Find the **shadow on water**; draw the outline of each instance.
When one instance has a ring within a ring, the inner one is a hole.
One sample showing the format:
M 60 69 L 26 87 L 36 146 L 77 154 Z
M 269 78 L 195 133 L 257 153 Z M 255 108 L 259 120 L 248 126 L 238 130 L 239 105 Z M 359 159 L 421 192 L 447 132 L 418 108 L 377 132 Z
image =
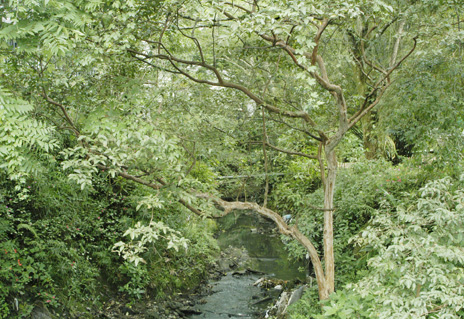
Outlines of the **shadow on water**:
M 274 278 L 283 280 L 304 279 L 306 275 L 301 269 L 305 267 L 303 263 L 294 263 L 289 260 L 288 256 L 274 223 L 265 219 L 253 212 L 233 212 L 218 221 L 219 231 L 217 239 L 222 251 L 227 250 L 230 246 L 245 249 L 247 254 L 246 268 L 265 274 L 250 273 L 243 275 L 234 275 L 234 271 L 230 271 L 218 281 L 211 282 L 212 288 L 211 294 L 204 299 L 204 304 L 196 306 L 203 314 L 191 316 L 191 318 L 208 318 L 212 319 L 231 318 L 256 318 L 264 313 L 266 307 L 272 299 L 268 296 L 276 298 L 280 294 L 277 290 L 264 294 L 262 289 L 252 285 L 261 277 Z M 264 299 L 268 302 L 260 302 Z

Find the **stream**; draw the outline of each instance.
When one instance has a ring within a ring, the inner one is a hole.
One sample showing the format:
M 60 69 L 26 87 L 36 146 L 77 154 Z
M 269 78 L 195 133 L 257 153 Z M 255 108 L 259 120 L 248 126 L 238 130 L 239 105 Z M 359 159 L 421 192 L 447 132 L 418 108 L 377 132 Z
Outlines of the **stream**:
M 297 279 L 304 280 L 306 275 L 303 263 L 293 263 L 288 260 L 288 256 L 274 223 L 263 218 L 255 213 L 247 211 L 243 212 L 232 212 L 218 221 L 219 229 L 217 240 L 225 258 L 218 262 L 221 270 L 225 275 L 216 281 L 210 282 L 211 288 L 210 294 L 201 300 L 203 301 L 195 306 L 202 314 L 189 316 L 189 318 L 208 318 L 212 319 L 231 318 L 258 318 L 263 317 L 267 307 L 276 300 L 281 291 L 273 288 L 263 289 L 253 285 L 258 280 L 263 277 L 279 280 L 283 282 Z

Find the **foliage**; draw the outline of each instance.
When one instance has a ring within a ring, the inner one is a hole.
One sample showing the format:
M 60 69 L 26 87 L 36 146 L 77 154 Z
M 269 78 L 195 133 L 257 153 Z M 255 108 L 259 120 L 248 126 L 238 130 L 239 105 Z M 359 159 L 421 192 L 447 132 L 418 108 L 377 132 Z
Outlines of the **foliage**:
M 421 38 L 419 46 L 412 58 L 405 63 L 397 82 L 393 84 L 394 88 L 383 101 L 375 116 L 374 134 L 389 135 L 395 142 L 399 155 L 410 156 L 415 152 L 417 161 L 434 161 L 436 166 L 442 169 L 454 169 L 453 161 L 462 160 L 462 131 L 463 125 L 462 90 L 456 90 L 462 83 L 462 73 L 463 65 L 462 52 L 463 36 L 460 18 L 463 13 L 464 8 L 460 2 L 452 1 L 424 1 L 414 3 L 416 7 L 412 6 L 406 10 L 412 13 L 408 16 L 407 25 L 411 26 L 423 14 L 427 12 L 428 24 L 415 31 Z M 445 16 L 447 23 L 440 22 Z M 453 175 L 457 172 L 448 172 Z
M 10 179 L 25 181 L 24 177 L 29 173 L 36 171 L 40 168 L 40 164 L 35 158 L 35 154 L 41 154 L 46 157 L 46 153 L 57 148 L 57 141 L 54 135 L 54 127 L 30 117 L 33 106 L 26 101 L 16 97 L 10 92 L 2 87 L 0 82 L 0 156 L 3 160 L 0 169 L 7 169 Z
M 320 315 L 312 314 L 313 318 L 349 318 L 355 316 L 362 318 L 407 318 L 411 317 L 424 318 L 460 318 L 463 301 L 462 281 L 464 277 L 464 264 L 462 246 L 463 233 L 462 229 L 463 213 L 463 181 L 456 181 L 449 178 L 431 181 L 421 188 L 416 194 L 394 195 L 394 202 L 387 198 L 381 200 L 381 206 L 374 214 L 368 226 L 364 228 L 351 240 L 353 244 L 359 245 L 358 258 L 367 258 L 367 268 L 363 271 L 358 267 L 358 279 L 346 284 L 331 297 L 324 306 Z M 300 308 L 295 308 L 295 318 L 299 318 L 297 313 L 305 313 L 300 304 Z
M 86 23 L 91 22 L 83 11 L 96 6 L 96 2 L 91 1 L 87 2 L 83 1 L 76 3 L 72 1 L 37 1 L 36 0 L 19 3 L 12 1 L 6 1 L 2 2 L 2 21 L 5 25 L 0 32 L 0 39 L 14 41 L 20 52 L 27 52 L 32 53 L 36 52 L 38 47 L 45 56 L 62 55 L 73 46 L 73 40 L 81 38 L 84 34 L 82 30 Z M 6 41 L 3 41 L 3 48 L 5 48 Z
M 188 217 L 185 217 L 186 223 L 181 229 L 182 234 L 189 242 L 188 250 L 180 249 L 177 253 L 174 249 L 168 251 L 159 249 L 157 253 L 153 253 L 146 259 L 151 261 L 150 267 L 148 271 L 150 276 L 150 282 L 149 286 L 156 291 L 158 297 L 166 297 L 180 291 L 185 291 L 193 288 L 199 285 L 206 276 L 217 256 L 218 247 L 216 242 L 212 237 L 212 233 L 215 229 L 215 223 L 208 220 L 192 220 Z
M 398 140 L 398 144 L 402 146 L 404 155 L 410 155 L 411 151 L 416 153 L 418 161 L 434 162 L 436 169 L 453 169 L 453 162 L 462 160 L 462 138 L 464 118 L 462 100 L 462 92 L 455 89 L 461 79 L 460 75 L 463 67 L 461 54 L 458 58 L 454 57 L 458 50 L 448 43 L 443 41 L 443 52 L 419 53 L 407 76 L 398 84 L 401 88 L 397 94 L 391 98 L 385 108 L 381 109 L 381 119 L 378 129 L 389 132 Z M 394 110 L 389 107 L 390 103 L 400 104 L 405 107 Z M 457 172 L 450 171 L 451 175 Z M 417 105 L 422 105 L 418 109 Z
M 33 180 L 29 179 L 24 186 L 29 191 L 26 198 L 21 192 L 15 191 L 14 182 L 2 182 L 1 189 L 2 215 L 0 219 L 3 226 L 0 234 L 2 243 L 5 248 L 2 254 L 2 265 L 0 279 L 2 286 L 2 305 L 6 306 L 10 315 L 27 316 L 34 306 L 34 302 L 41 301 L 52 307 L 71 306 L 74 298 L 81 300 L 91 300 L 90 296 L 97 292 L 96 277 L 98 273 L 96 265 L 92 265 L 90 261 L 94 254 L 89 254 L 88 250 L 93 246 L 93 242 L 87 242 L 85 250 L 81 242 L 86 233 L 81 231 L 78 225 L 74 224 L 80 216 L 74 216 L 74 221 L 70 221 L 68 213 L 62 209 L 71 208 L 63 203 L 62 199 L 58 202 L 53 202 L 53 192 L 42 184 L 43 180 Z M 43 195 L 52 195 L 47 200 L 47 207 L 42 209 L 35 200 L 37 191 Z M 73 190 L 57 179 L 53 182 L 60 186 L 59 190 L 64 194 Z M 77 203 L 70 199 L 70 203 Z M 18 307 L 13 306 L 17 302 Z
M 176 289 L 185 289 L 198 282 L 204 276 L 211 261 L 210 256 L 216 249 L 210 238 L 211 227 L 192 228 L 179 220 L 169 218 L 164 221 L 179 229 L 187 228 L 182 236 L 190 241 L 190 250 L 177 256 L 159 257 L 167 247 L 159 244 L 155 247 L 159 253 L 145 256 L 149 267 L 136 268 L 111 251 L 112 246 L 123 239 L 122 235 L 127 229 L 136 224 L 136 211 L 128 195 L 130 191 L 139 199 L 138 190 L 129 188 L 124 182 L 112 179 L 110 184 L 107 175 L 93 177 L 94 192 L 83 192 L 60 171 L 59 163 L 45 164 L 48 174 L 26 179 L 20 190 L 15 190 L 16 181 L 3 180 L 0 186 L 0 239 L 3 251 L 0 255 L 0 301 L 3 318 L 27 316 L 37 302 L 42 302 L 50 309 L 60 312 L 88 312 L 83 305 L 97 307 L 119 289 L 126 297 L 136 299 L 149 295 L 164 295 L 177 280 Z M 196 264 L 190 270 L 170 274 L 174 269 L 187 268 L 187 264 Z M 168 272 L 165 277 L 161 276 L 155 270 Z M 146 220 L 152 218 L 153 214 L 147 214 Z M 17 300 L 19 311 L 14 305 Z
M 419 190 L 419 195 L 412 205 L 400 205 L 396 209 L 386 205 L 372 221 L 372 226 L 367 227 L 355 241 L 365 249 L 378 251 L 378 255 L 368 259 L 369 272 L 365 278 L 346 289 L 352 289 L 363 297 L 367 295 L 376 296 L 368 308 L 371 315 L 376 314 L 380 318 L 413 316 L 422 317 L 439 317 L 460 318 L 457 314 L 463 305 L 462 281 L 464 277 L 463 240 L 463 184 L 446 178 L 440 180 L 432 181 Z
M 161 240 L 167 242 L 167 246 L 166 249 L 173 249 L 178 251 L 180 246 L 187 250 L 188 242 L 185 238 L 179 237 L 180 233 L 168 227 L 161 222 L 157 222 L 151 221 L 148 226 L 142 226 L 139 221 L 133 228 L 129 228 L 122 236 L 130 236 L 130 242 L 126 243 L 121 241 L 116 243 L 113 247 L 113 251 L 115 251 L 125 259 L 134 263 L 136 267 L 139 262 L 147 263 L 140 255 L 148 250 L 147 246 Z
M 335 218 L 336 228 L 335 234 L 337 255 L 343 254 L 344 261 L 338 268 L 340 276 L 344 276 L 345 270 L 353 269 L 352 265 L 348 260 L 354 261 L 352 255 L 352 247 L 348 240 L 360 230 L 371 218 L 373 214 L 383 201 L 389 201 L 393 205 L 397 205 L 396 198 L 406 191 L 419 188 L 428 180 L 438 175 L 425 173 L 423 165 L 418 166 L 412 161 L 395 166 L 390 162 L 383 160 L 368 161 L 360 159 L 357 163 L 351 164 L 350 168 L 343 168 L 343 163 L 338 173 L 338 182 L 335 194 L 335 200 L 337 211 Z M 313 207 L 322 207 L 323 195 L 320 188 L 310 193 L 307 187 L 308 179 L 298 179 L 298 175 L 293 175 L 293 182 L 284 181 L 276 185 L 272 198 L 272 205 L 283 208 L 293 216 L 299 227 L 308 237 L 313 238 L 319 249 L 322 236 L 322 230 L 319 226 L 323 217 L 321 212 Z M 287 245 L 291 256 L 298 259 L 303 259 L 306 253 L 296 242 L 292 242 Z M 345 281 L 341 277 L 340 282 Z
M 189 288 L 202 278 L 217 249 L 211 237 L 215 225 L 188 212 L 211 214 L 213 204 L 197 199 L 194 194 L 223 192 L 228 198 L 263 201 L 264 187 L 270 183 L 269 207 L 294 217 L 292 221 L 322 251 L 324 214 L 313 206 L 324 206 L 318 163 L 309 158 L 344 125 L 337 114 L 353 116 L 390 90 L 377 107 L 337 145 L 339 162 L 357 162 L 351 169 L 340 169 L 335 194 L 335 251 L 340 262 L 336 269 L 338 290 L 324 311 L 335 314 L 377 316 L 373 309 L 385 316 L 399 305 L 387 298 L 395 296 L 417 308 L 407 294 L 418 282 L 407 283 L 388 266 L 387 257 L 408 271 L 407 258 L 423 258 L 407 249 L 390 254 L 391 241 L 401 239 L 400 248 L 414 240 L 433 256 L 430 245 L 417 239 L 436 238 L 445 251 L 457 248 L 456 238 L 445 239 L 434 227 L 441 221 L 419 215 L 425 206 L 412 205 L 416 190 L 433 177 L 458 176 L 462 162 L 462 24 L 463 5 L 456 1 L 305 0 L 291 1 L 158 1 L 34 0 L 26 1 L 1 1 L 2 19 L 0 27 L 0 194 L 0 238 L 7 252 L 1 255 L 0 314 L 12 316 L 17 299 L 20 316 L 27 316 L 36 300 L 59 309 L 82 309 L 83 303 L 99 303 L 99 284 L 118 286 L 121 292 L 137 300 L 150 294 L 158 296 Z M 414 157 L 396 166 L 382 160 L 362 161 L 362 155 L 372 150 L 360 139 L 377 139 L 377 156 L 383 151 Z M 444 213 L 441 203 L 457 214 L 459 206 L 452 197 L 442 197 L 435 208 Z M 378 238 L 367 244 L 360 236 L 361 249 L 348 240 L 355 235 L 378 233 Z M 293 258 L 303 258 L 306 252 L 293 241 L 287 244 Z M 407 53 L 418 35 L 418 50 L 399 66 L 394 63 Z M 219 175 L 247 176 L 230 182 L 216 181 Z M 340 90 L 317 85 L 321 80 L 340 85 Z M 450 280 L 457 280 L 460 261 L 456 259 Z M 421 292 L 435 291 L 433 283 L 421 283 Z M 431 265 L 450 266 L 438 254 Z M 127 260 L 111 252 L 116 243 Z M 412 226 L 412 218 L 426 218 L 424 224 Z M 443 289 L 441 298 L 447 302 L 452 291 Z M 362 290 L 379 297 L 374 300 L 361 294 Z M 386 281 L 387 274 L 404 286 Z M 422 201 L 432 201 L 435 195 L 424 195 Z M 189 250 L 175 249 L 189 241 Z M 391 233 L 403 227 L 410 233 Z M 132 242 L 123 242 L 124 235 L 132 236 Z M 269 145 L 264 159 L 263 143 Z M 334 105 L 347 102 L 339 111 Z M 382 220 L 380 210 L 389 212 Z M 369 280 L 380 285 L 368 287 Z M 262 174 L 277 172 L 272 178 Z M 327 77 L 320 66 L 326 65 Z M 308 307 L 314 300 L 306 298 Z M 376 300 L 385 300 L 381 307 Z

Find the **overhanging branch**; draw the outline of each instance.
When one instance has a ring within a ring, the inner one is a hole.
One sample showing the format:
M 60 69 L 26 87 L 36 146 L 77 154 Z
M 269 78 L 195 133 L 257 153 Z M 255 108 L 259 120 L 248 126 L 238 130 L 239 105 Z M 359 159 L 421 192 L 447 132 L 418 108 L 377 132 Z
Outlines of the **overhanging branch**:
M 208 64 L 204 61 L 195 61 L 182 59 L 174 56 L 161 44 L 161 45 L 165 50 L 167 54 L 160 54 L 152 55 L 137 51 L 133 49 L 128 49 L 128 52 L 137 55 L 145 57 L 145 59 L 138 59 L 152 66 L 154 65 L 146 59 L 160 59 L 169 61 L 175 70 L 189 79 L 197 83 L 220 87 L 235 89 L 242 92 L 255 102 L 259 106 L 263 106 L 267 111 L 287 117 L 294 118 L 300 118 L 315 128 L 316 124 L 307 112 L 301 111 L 292 111 L 284 110 L 268 103 L 255 94 L 249 89 L 242 85 L 224 80 L 220 72 L 213 66 Z M 213 72 L 216 77 L 217 82 L 197 78 L 188 72 L 180 68 L 178 64 L 188 66 L 199 66 L 207 69 Z M 159 43 L 154 41 L 144 40 L 146 42 L 159 45 Z

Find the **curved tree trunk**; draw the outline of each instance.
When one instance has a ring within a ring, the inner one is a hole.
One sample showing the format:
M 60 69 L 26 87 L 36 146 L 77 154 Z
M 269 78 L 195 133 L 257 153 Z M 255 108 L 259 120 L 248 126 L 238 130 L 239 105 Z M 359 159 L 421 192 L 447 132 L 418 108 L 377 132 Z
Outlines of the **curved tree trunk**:
M 197 197 L 207 198 L 213 200 L 218 205 L 224 209 L 223 216 L 234 210 L 253 210 L 259 214 L 275 222 L 281 234 L 289 236 L 296 240 L 305 247 L 309 255 L 314 268 L 320 300 L 328 299 L 331 292 L 333 292 L 333 275 L 331 284 L 324 273 L 323 266 L 318 253 L 316 249 L 308 237 L 301 233 L 296 225 L 289 226 L 284 220 L 281 215 L 268 208 L 261 206 L 256 203 L 246 202 L 229 202 L 212 196 L 208 194 L 197 194 Z
M 261 215 L 274 221 L 282 234 L 289 236 L 295 239 L 305 247 L 309 254 L 312 263 L 314 267 L 320 300 L 324 300 L 329 298 L 330 294 L 334 292 L 335 267 L 334 248 L 334 230 L 333 223 L 334 201 L 334 196 L 337 168 L 337 164 L 336 153 L 334 149 L 338 141 L 333 142 L 324 145 L 324 149 L 326 161 L 327 175 L 322 169 L 322 178 L 324 182 L 324 214 L 323 253 L 325 269 L 317 251 L 309 238 L 300 232 L 296 225 L 289 226 L 278 213 L 254 203 L 246 202 L 229 202 L 203 194 L 199 196 L 212 199 L 220 206 L 225 209 L 224 215 L 231 211 L 236 209 L 240 210 L 247 209 L 253 210 Z M 323 161 L 320 159 L 321 165 Z

